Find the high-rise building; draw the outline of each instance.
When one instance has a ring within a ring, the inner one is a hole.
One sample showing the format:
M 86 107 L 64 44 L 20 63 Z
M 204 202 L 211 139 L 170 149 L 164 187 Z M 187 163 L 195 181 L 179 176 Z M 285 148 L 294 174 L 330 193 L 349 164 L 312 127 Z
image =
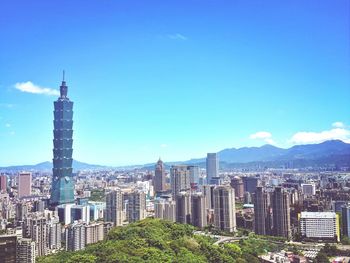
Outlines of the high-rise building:
M 17 247 L 16 245 L 17 241 L 17 236 L 15 235 L 1 235 L 0 238 L 0 260 L 1 262 L 12 263 L 16 263 L 16 259 Z
M 176 204 L 175 202 L 171 200 L 166 200 L 161 198 L 156 200 L 155 201 L 154 207 L 155 211 L 155 218 L 158 218 L 174 222 L 176 221 Z
M 234 188 L 235 192 L 235 197 L 238 199 L 243 199 L 244 195 L 244 186 L 242 178 L 238 176 L 235 176 L 231 178 L 231 187 Z
M 341 212 L 342 218 L 342 235 L 345 236 L 350 237 L 350 205 L 344 205 L 342 208 Z
M 233 232 L 236 230 L 236 226 L 235 203 L 235 197 L 234 190 L 229 186 L 216 186 L 213 192 L 214 198 L 214 225 L 216 228 L 224 231 Z
M 59 222 L 59 218 L 55 217 L 53 217 L 47 222 L 48 232 L 48 246 L 51 251 L 54 250 L 59 250 L 61 247 L 61 242 L 62 228 L 60 223 Z
M 23 239 L 18 239 L 17 244 L 17 262 L 24 263 L 35 263 L 36 254 L 35 247 L 35 242 L 33 241 L 29 238 L 21 238 Z
M 191 189 L 197 189 L 199 185 L 199 177 L 200 171 L 199 166 L 191 165 L 187 168 L 189 168 L 190 176 L 190 183 Z
M 7 177 L 4 173 L 3 175 L 0 175 L 0 192 L 6 192 L 7 190 Z
M 191 224 L 191 195 L 187 192 L 179 192 L 176 196 L 176 222 L 183 223 Z
M 200 228 L 204 228 L 207 224 L 207 219 L 206 198 L 200 193 L 196 193 L 191 196 L 191 209 L 192 225 L 193 225 Z
M 289 197 L 289 193 L 285 191 L 284 190 L 284 189 L 280 187 L 276 187 L 272 195 L 272 201 L 273 223 L 273 232 L 275 236 L 280 236 L 288 238 L 292 237 L 291 236 L 291 232 L 290 213 L 290 208 L 289 204 L 290 202 Z
M 207 180 L 207 184 L 211 184 L 213 182 L 218 178 L 219 178 L 219 162 L 218 158 L 217 153 L 207 153 L 206 166 Z
M 300 217 L 299 228 L 300 226 L 300 232 L 303 237 L 316 239 L 329 240 L 333 240 L 340 241 L 339 220 L 338 215 L 334 212 L 301 212 Z
M 129 194 L 128 195 L 128 220 L 130 223 L 133 222 L 146 218 L 146 194 L 142 191 L 135 190 Z
M 31 194 L 32 184 L 32 174 L 28 172 L 20 172 L 18 178 L 18 196 L 19 198 L 32 195 Z
M 50 203 L 53 207 L 61 204 L 72 203 L 74 202 L 74 181 L 72 171 L 72 156 L 73 148 L 72 150 L 73 138 L 72 140 L 73 132 L 72 128 L 73 124 L 73 103 L 67 96 L 68 87 L 63 79 L 60 89 L 60 96 L 57 101 L 54 102 L 54 138 L 53 143 L 54 147 L 53 152 L 53 174 Z
M 261 235 L 269 235 L 271 230 L 271 223 L 270 204 L 269 199 L 270 201 L 269 194 L 262 188 L 264 187 L 259 186 L 256 190 L 254 196 L 254 230 L 256 234 Z
M 63 223 L 67 225 L 71 223 L 72 223 L 71 210 L 71 208 L 75 205 L 73 204 L 61 204 L 63 205 L 58 205 L 56 208 L 57 213 L 59 218 L 59 222 Z
M 258 185 L 258 178 L 254 177 L 249 177 L 247 176 L 242 178 L 243 179 L 244 191 L 246 192 L 250 192 L 248 193 L 253 194 L 255 192 L 256 188 Z
M 35 242 L 36 248 L 36 256 L 43 256 L 47 255 L 49 251 L 48 244 L 48 231 L 47 222 L 46 218 L 40 215 L 33 214 L 31 217 L 26 218 L 24 226 L 25 234 L 26 237 L 30 238 Z
M 113 222 L 114 226 L 121 226 L 123 221 L 123 197 L 122 192 L 120 189 L 116 189 L 106 195 L 106 209 L 104 215 L 104 221 L 109 222 Z
M 214 202 L 213 198 L 214 198 L 213 192 L 215 188 L 215 185 L 203 185 L 201 191 L 203 195 L 206 199 L 206 203 L 207 209 L 214 209 Z
M 86 245 L 96 243 L 103 240 L 104 238 L 104 226 L 102 222 L 97 223 L 91 224 L 85 226 L 85 241 Z
M 154 187 L 154 191 L 157 193 L 161 193 L 165 191 L 166 191 L 166 180 L 164 163 L 159 159 L 155 167 Z
M 85 248 L 86 244 L 85 231 L 85 226 L 84 224 L 79 222 L 75 222 L 67 227 L 66 230 L 66 250 L 75 251 L 81 250 Z
M 190 167 L 186 165 L 173 165 L 170 170 L 171 184 L 172 194 L 174 198 L 179 192 L 186 191 L 190 190 Z

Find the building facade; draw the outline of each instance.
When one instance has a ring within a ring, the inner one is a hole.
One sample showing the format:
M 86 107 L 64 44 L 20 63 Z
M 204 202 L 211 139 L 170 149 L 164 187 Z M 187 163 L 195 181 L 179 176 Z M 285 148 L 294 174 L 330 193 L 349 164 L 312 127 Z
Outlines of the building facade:
M 165 191 L 166 191 L 166 177 L 164 163 L 159 159 L 155 167 L 154 186 L 154 191 L 157 193 L 161 193 Z
M 32 184 L 32 174 L 29 172 L 21 172 L 23 173 L 19 173 L 18 180 L 18 196 L 19 198 L 32 195 L 31 194 Z
M 257 187 L 254 196 L 254 232 L 259 235 L 270 235 L 271 227 L 271 218 L 270 209 L 269 194 L 265 191 L 263 187 Z
M 123 195 L 121 190 L 120 189 L 116 189 L 106 195 L 106 209 L 104 215 L 104 221 L 108 222 L 112 222 L 115 226 L 121 226 L 123 222 Z
M 289 196 L 288 192 L 284 191 L 284 189 L 280 187 L 276 187 L 272 195 L 272 201 L 273 223 L 273 234 L 277 236 L 283 236 L 281 237 L 291 238 L 291 233 L 290 212 L 290 208 L 289 204 L 290 204 Z
M 170 171 L 172 195 L 175 198 L 177 194 L 183 191 L 188 191 L 191 189 L 190 182 L 190 166 L 184 165 L 176 165 L 171 167 Z
M 219 177 L 219 162 L 218 158 L 217 153 L 207 153 L 206 164 L 207 182 L 207 184 L 211 184 L 214 178 L 214 180 Z

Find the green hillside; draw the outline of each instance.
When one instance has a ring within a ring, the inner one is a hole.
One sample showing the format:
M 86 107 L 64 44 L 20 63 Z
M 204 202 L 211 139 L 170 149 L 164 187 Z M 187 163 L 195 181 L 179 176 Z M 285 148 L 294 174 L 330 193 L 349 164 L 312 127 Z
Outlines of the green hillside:
M 89 246 L 84 251 L 74 252 L 61 252 L 57 254 L 45 257 L 39 258 L 38 263 L 56 262 L 81 263 L 107 262 L 111 263 L 122 262 L 191 262 L 195 263 L 206 262 L 220 263 L 219 262 L 253 263 L 258 262 L 257 255 L 268 251 L 275 250 L 275 246 L 267 241 L 259 240 L 255 238 L 250 238 L 234 243 L 225 244 L 221 246 L 213 244 L 215 241 L 208 237 L 193 234 L 194 227 L 188 225 L 173 223 L 166 221 L 155 219 L 147 219 L 131 224 L 125 227 L 119 227 L 112 229 L 106 240 Z

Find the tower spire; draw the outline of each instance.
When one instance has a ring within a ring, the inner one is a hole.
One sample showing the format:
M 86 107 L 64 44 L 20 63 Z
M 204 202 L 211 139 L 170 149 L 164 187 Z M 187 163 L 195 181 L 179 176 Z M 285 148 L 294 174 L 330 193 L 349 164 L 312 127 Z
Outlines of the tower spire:
M 65 78 L 65 70 L 63 70 L 63 74 L 62 83 L 60 87 L 60 98 L 67 98 L 67 94 L 68 88 L 66 85 Z

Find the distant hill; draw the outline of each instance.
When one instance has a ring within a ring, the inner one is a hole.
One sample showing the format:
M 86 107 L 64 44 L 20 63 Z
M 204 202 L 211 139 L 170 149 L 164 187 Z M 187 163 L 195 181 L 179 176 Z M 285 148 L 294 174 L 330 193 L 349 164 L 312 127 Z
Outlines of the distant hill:
M 52 162 L 44 162 L 33 165 L 20 165 L 16 166 L 0 167 L 0 170 L 12 171 L 16 172 L 17 171 L 51 171 L 53 166 Z M 91 170 L 97 169 L 108 168 L 107 167 L 99 165 L 90 164 L 73 160 L 73 170 L 75 171 L 82 170 L 86 170 L 90 169 Z
M 225 149 L 218 152 L 221 167 L 234 168 L 242 167 L 243 168 L 267 166 L 265 167 L 273 167 L 290 166 L 298 168 L 313 166 L 346 166 L 350 167 L 350 145 L 340 140 L 330 140 L 319 144 L 297 145 L 287 149 L 280 148 L 270 145 L 266 145 L 259 147 L 249 147 Z M 200 159 L 193 159 L 183 163 L 196 164 L 201 166 L 205 166 L 205 157 Z
M 221 168 L 257 168 L 266 167 L 270 168 L 289 167 L 297 168 L 314 167 L 350 167 L 350 144 L 344 142 L 339 140 L 330 140 L 319 144 L 297 145 L 287 149 L 280 148 L 270 145 L 264 145 L 260 147 L 249 147 L 224 149 L 218 153 Z M 52 162 L 45 162 L 34 165 L 27 165 L 4 167 L 0 167 L 0 171 L 51 171 L 52 167 Z M 104 166 L 85 163 L 73 160 L 73 167 L 74 171 L 90 169 L 90 170 L 99 169 L 112 168 Z M 194 164 L 204 168 L 206 164 L 206 157 L 198 159 L 192 159 L 187 161 L 177 162 L 168 162 L 165 164 L 167 169 L 172 165 L 177 164 Z M 149 164 L 118 167 L 120 169 L 136 169 L 153 170 L 155 163 L 147 163 Z

